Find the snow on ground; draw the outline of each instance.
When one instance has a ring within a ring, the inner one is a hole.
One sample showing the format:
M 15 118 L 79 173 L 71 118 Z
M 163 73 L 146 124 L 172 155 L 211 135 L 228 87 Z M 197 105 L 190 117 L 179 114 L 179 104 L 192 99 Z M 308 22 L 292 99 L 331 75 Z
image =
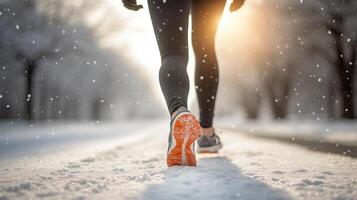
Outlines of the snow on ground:
M 319 141 L 323 141 L 344 144 L 348 145 L 357 146 L 357 124 L 355 120 L 350 120 L 342 121 L 344 120 L 329 121 L 321 120 L 323 121 L 313 120 L 279 120 L 281 121 L 273 120 L 237 120 L 237 117 L 228 116 L 228 117 L 220 119 L 219 122 L 220 126 L 225 127 L 233 128 L 241 131 L 248 132 L 256 134 L 261 134 L 271 136 L 281 136 L 295 138 L 299 138 Z
M 67 135 L 67 139 L 58 139 L 56 143 L 40 143 L 36 146 L 22 146 L 14 158 L 3 156 L 11 152 L 1 152 L 0 183 L 0 199 L 32 199 L 36 198 L 55 199 L 203 199 L 357 199 L 357 160 L 349 157 L 310 151 L 301 147 L 284 143 L 247 137 L 236 132 L 224 130 L 222 137 L 224 148 L 218 155 L 199 155 L 199 167 L 174 167 L 168 169 L 165 165 L 165 157 L 168 127 L 159 122 L 131 122 L 105 126 L 91 127 L 81 126 L 78 130 L 82 135 L 86 135 L 88 130 L 92 142 L 87 142 L 88 136 L 72 136 L 74 129 L 68 126 L 56 127 L 59 138 L 61 134 Z M 26 152 L 39 152 L 31 150 L 42 147 L 50 151 L 41 151 L 41 157 L 31 156 Z M 28 134 L 24 140 L 9 140 L 15 142 L 20 141 L 22 145 L 28 141 L 34 141 Z M 31 130 L 40 132 L 54 127 L 35 127 Z M 21 134 L 26 132 L 27 128 L 17 128 L 18 138 L 22 138 Z M 92 149 L 96 141 L 107 148 L 97 149 Z M 61 152 L 52 149 L 60 146 Z M 71 156 L 67 159 L 67 152 L 71 152 Z M 72 141 L 71 136 L 75 141 L 68 145 Z M 10 133 L 0 133 L 6 135 Z
M 66 161 L 79 159 L 79 158 L 94 154 L 100 151 L 106 150 L 116 146 L 123 142 L 126 144 L 133 139 L 137 139 L 143 136 L 150 128 L 139 132 L 136 125 L 148 126 L 152 123 L 157 123 L 157 121 L 134 121 L 128 121 L 109 124 L 85 123 L 69 123 L 37 124 L 21 123 L 4 122 L 0 124 L 0 159 L 0 170 L 5 160 L 7 165 L 15 163 L 20 160 L 36 160 L 40 162 L 43 160 L 52 160 L 56 163 L 62 161 L 62 157 Z M 135 135 L 137 137 L 131 137 Z

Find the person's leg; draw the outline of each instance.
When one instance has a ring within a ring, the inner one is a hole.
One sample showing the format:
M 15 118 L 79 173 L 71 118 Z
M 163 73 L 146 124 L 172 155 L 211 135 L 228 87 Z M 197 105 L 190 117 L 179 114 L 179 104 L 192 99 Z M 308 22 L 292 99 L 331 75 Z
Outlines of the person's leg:
M 192 0 L 192 30 L 193 28 L 192 37 L 193 47 L 195 54 L 196 61 L 195 80 L 195 86 L 197 94 L 200 114 L 200 124 L 203 129 L 202 134 L 208 133 L 213 134 L 213 121 L 215 104 L 218 85 L 219 78 L 218 65 L 215 50 L 215 37 L 220 18 L 222 14 L 226 1 L 224 0 Z
M 188 23 L 190 4 L 190 0 L 148 0 L 149 8 L 155 32 L 161 55 L 162 63 L 159 74 L 160 85 L 171 115 L 169 142 L 166 160 L 168 166 L 183 165 L 196 166 L 196 155 L 194 147 L 195 142 L 200 133 L 200 127 L 199 122 L 195 116 L 187 110 L 187 98 L 189 90 L 189 82 L 186 69 L 188 60 Z
M 148 4 L 153 26 L 160 51 L 162 64 L 159 73 L 159 79 L 162 91 L 166 101 L 171 117 L 178 108 L 183 107 L 187 108 L 187 99 L 189 91 L 189 81 L 186 69 L 188 60 L 188 23 L 190 8 L 190 0 L 148 0 Z

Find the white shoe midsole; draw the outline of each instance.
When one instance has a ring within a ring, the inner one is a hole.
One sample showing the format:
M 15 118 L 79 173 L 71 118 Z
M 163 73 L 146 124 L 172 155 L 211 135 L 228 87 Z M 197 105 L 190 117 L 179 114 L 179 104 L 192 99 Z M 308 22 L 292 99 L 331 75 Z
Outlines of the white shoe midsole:
M 183 112 L 179 114 L 175 117 L 175 118 L 172 124 L 171 131 L 171 146 L 169 147 L 168 154 L 171 152 L 176 145 L 176 140 L 174 134 L 174 130 L 175 124 L 177 120 L 180 116 L 181 115 L 189 113 L 190 112 Z

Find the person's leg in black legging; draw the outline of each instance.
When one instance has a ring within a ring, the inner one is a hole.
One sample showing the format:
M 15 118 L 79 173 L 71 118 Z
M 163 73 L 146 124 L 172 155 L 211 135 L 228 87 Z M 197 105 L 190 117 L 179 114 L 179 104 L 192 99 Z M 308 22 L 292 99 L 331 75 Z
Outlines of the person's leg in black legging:
M 161 56 L 162 65 L 159 72 L 159 79 L 162 91 L 169 109 L 171 116 L 178 108 L 183 107 L 187 108 L 187 99 L 189 91 L 189 81 L 186 69 L 188 60 L 188 23 L 190 8 L 190 0 L 148 0 L 148 4 L 153 26 L 158 44 Z
M 195 79 L 195 86 L 197 94 L 200 114 L 200 123 L 202 128 L 211 128 L 213 124 L 214 111 L 219 78 L 218 64 L 215 51 L 215 37 L 217 29 L 226 1 L 224 0 L 192 0 L 191 15 L 192 13 L 192 39 L 196 62 Z

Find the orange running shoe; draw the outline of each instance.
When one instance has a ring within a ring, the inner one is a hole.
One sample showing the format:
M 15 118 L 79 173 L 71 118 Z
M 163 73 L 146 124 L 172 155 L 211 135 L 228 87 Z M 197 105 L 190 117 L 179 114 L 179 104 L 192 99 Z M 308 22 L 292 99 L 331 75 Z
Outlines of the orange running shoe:
M 190 166 L 197 166 L 195 147 L 194 147 L 196 139 L 199 137 L 200 131 L 200 126 L 199 122 L 194 115 L 185 108 L 181 107 L 177 114 L 171 122 L 170 126 L 169 143 L 166 161 L 167 161 L 167 166 L 169 167 L 177 165 Z

